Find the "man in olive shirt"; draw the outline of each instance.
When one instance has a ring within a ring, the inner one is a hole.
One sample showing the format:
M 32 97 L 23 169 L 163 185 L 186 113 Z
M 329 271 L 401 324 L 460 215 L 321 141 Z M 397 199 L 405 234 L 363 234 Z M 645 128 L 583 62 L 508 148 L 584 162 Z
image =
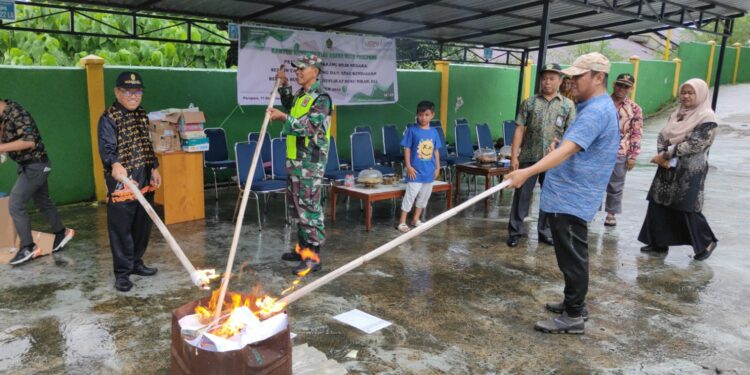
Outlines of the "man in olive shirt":
M 14 101 L 6 99 L 0 101 L 0 154 L 7 152 L 9 157 L 18 164 L 18 177 L 10 195 L 9 210 L 20 239 L 20 248 L 9 264 L 18 265 L 42 255 L 41 249 L 33 241 L 30 218 L 26 210 L 28 201 L 33 199 L 37 207 L 43 214 L 55 236 L 52 251 L 57 251 L 63 248 L 74 236 L 74 230 L 64 226 L 59 218 L 58 212 L 49 197 L 47 177 L 51 171 L 51 165 L 40 134 L 34 119 L 21 105 Z
M 525 100 L 522 104 L 516 120 L 517 127 L 513 136 L 511 166 L 513 170 L 529 167 L 544 157 L 549 146 L 556 140 L 561 139 L 569 124 L 573 122 L 576 112 L 574 103 L 569 99 L 561 95 L 558 90 L 561 83 L 561 69 L 559 65 L 552 63 L 545 66 L 541 74 L 541 92 Z M 511 247 L 518 246 L 519 238 L 525 234 L 523 225 L 524 219 L 528 215 L 534 188 L 538 179 L 541 187 L 544 182 L 544 173 L 530 177 L 525 184 L 515 190 L 510 215 L 508 228 L 509 236 L 506 244 Z M 539 241 L 552 246 L 553 242 L 546 213 L 540 210 L 537 227 Z

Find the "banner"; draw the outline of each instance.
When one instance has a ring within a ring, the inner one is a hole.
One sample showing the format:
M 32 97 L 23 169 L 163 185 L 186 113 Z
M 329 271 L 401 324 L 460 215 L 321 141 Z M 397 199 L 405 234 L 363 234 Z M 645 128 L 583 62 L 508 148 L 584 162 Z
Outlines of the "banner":
M 396 49 L 395 40 L 377 37 L 340 35 L 316 32 L 244 26 L 240 26 L 237 82 L 238 92 L 238 104 L 243 105 L 267 105 L 279 66 L 284 63 L 286 75 L 295 92 L 299 89 L 292 63 L 305 53 L 314 53 L 323 59 L 323 67 L 320 78 L 323 88 L 331 97 L 335 105 L 391 104 L 397 101 Z

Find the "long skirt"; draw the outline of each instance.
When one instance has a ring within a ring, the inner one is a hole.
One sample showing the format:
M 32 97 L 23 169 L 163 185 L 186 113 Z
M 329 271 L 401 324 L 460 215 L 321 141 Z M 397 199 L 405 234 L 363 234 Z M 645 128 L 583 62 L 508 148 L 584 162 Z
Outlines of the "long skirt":
M 655 203 L 649 202 L 648 209 L 638 239 L 642 243 L 654 246 L 670 246 L 689 245 L 693 247 L 695 254 L 701 254 L 713 242 L 718 242 L 704 215 L 700 212 L 685 212 Z

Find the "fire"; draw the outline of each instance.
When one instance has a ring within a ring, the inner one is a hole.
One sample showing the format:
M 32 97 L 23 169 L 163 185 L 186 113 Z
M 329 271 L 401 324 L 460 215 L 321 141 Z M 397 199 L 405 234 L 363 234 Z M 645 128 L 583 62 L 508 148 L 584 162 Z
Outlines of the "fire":
M 210 329 L 209 333 L 226 338 L 236 335 L 244 328 L 244 324 L 238 321 L 234 313 L 240 307 L 247 307 L 255 315 L 261 319 L 265 319 L 275 314 L 284 310 L 286 304 L 278 303 L 278 299 L 264 294 L 257 287 L 246 296 L 238 293 L 228 293 L 229 301 L 225 301 L 222 307 L 222 311 L 220 315 L 220 324 Z M 212 323 L 214 319 L 214 312 L 216 308 L 220 291 L 214 290 L 207 306 L 198 305 L 194 310 L 201 323 L 208 325 Z
M 320 261 L 318 254 L 309 248 L 305 247 L 306 248 L 303 248 L 299 251 L 298 252 L 301 257 L 303 261 L 308 260 L 312 260 L 317 263 L 321 262 Z

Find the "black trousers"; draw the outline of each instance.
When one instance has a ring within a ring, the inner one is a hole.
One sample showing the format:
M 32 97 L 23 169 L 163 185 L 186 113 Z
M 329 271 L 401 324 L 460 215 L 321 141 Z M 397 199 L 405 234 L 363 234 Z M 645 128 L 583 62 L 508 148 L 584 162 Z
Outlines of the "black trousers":
M 659 246 L 668 246 L 691 245 L 695 254 L 701 254 L 713 242 L 718 242 L 704 215 L 700 212 L 688 212 L 682 211 L 655 203 L 649 202 L 646 216 L 639 235 L 638 240 L 648 245 Z
M 563 274 L 565 283 L 564 294 L 564 303 L 567 314 L 572 317 L 579 317 L 585 305 L 585 299 L 588 291 L 589 275 L 588 248 L 587 237 L 588 231 L 587 222 L 575 216 L 566 214 L 548 214 L 548 218 L 554 243 L 555 252 L 559 268 Z
M 136 266 L 143 265 L 142 258 L 147 248 L 152 224 L 144 208 L 136 201 L 127 201 L 129 202 L 107 203 L 107 216 L 109 239 L 113 260 L 114 274 L 117 279 L 127 277 Z M 153 193 L 147 193 L 145 196 L 148 201 L 153 204 Z
M 523 226 L 524 220 L 528 215 L 533 197 L 533 192 L 538 179 L 541 188 L 543 188 L 545 173 L 539 173 L 541 174 L 530 176 L 520 188 L 515 189 L 513 196 L 508 226 L 508 230 L 509 236 L 518 236 L 526 234 Z M 551 235 L 548 220 L 548 214 L 540 210 L 538 218 L 537 229 L 539 237 L 551 238 Z M 527 168 L 535 163 L 521 163 L 519 168 Z

